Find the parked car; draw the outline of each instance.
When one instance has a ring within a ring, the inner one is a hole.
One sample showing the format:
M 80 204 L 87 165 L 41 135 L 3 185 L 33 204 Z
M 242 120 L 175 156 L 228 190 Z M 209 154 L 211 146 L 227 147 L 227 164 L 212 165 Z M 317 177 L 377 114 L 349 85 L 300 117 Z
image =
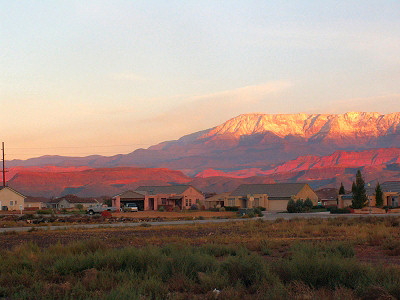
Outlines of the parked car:
M 100 214 L 104 211 L 116 212 L 117 211 L 116 207 L 110 207 L 99 205 L 95 205 L 88 207 L 86 212 L 90 215 L 92 215 L 96 213 L 100 213 Z
M 138 211 L 138 207 L 137 207 L 136 203 L 127 203 L 124 208 L 124 211 L 127 212 L 136 212 Z

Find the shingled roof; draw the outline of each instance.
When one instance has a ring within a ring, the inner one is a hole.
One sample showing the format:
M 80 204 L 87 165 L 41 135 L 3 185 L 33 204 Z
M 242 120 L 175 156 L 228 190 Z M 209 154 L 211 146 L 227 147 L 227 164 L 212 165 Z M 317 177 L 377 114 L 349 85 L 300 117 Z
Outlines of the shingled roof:
M 248 195 L 255 194 L 267 194 L 270 199 L 277 198 L 289 198 L 299 193 L 302 188 L 308 184 L 304 183 L 278 183 L 276 184 L 242 184 L 235 190 L 231 194 L 231 196 L 242 196 L 244 197 Z
M 120 198 L 121 199 L 143 199 L 146 197 L 141 193 L 130 190 L 129 190 L 127 191 L 126 191 L 113 197 L 114 198 L 116 198 L 118 195 Z
M 170 186 L 141 186 L 136 189 L 135 192 L 146 192 L 146 193 L 151 195 L 162 194 L 181 194 L 191 187 L 190 185 L 172 185 Z
M 387 192 L 395 192 L 400 193 L 400 181 L 389 181 L 381 184 L 381 187 L 382 191 Z

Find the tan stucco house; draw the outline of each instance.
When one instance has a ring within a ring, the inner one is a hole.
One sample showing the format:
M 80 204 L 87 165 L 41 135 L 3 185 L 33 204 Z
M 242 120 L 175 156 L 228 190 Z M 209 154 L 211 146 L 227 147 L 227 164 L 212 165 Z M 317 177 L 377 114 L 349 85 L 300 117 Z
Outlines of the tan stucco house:
M 217 208 L 224 207 L 227 202 L 230 195 L 230 192 L 224 192 L 226 193 L 217 194 L 205 199 L 205 207 L 206 209 L 213 208 Z
M 81 198 L 74 195 L 67 195 L 62 197 L 50 200 L 51 201 L 47 202 L 47 207 L 50 208 L 58 210 L 63 209 L 72 209 L 76 208 L 80 205 L 82 205 L 83 209 L 86 209 L 91 206 L 100 204 L 100 203 L 97 199 L 91 198 Z
M 400 181 L 389 181 L 381 184 L 381 188 L 383 193 L 383 206 L 400 207 Z M 339 195 L 339 203 L 338 208 L 344 208 L 352 205 L 353 195 L 351 193 L 344 195 Z M 375 188 L 371 187 L 366 187 L 366 191 L 368 199 L 368 205 L 372 207 L 372 206 L 376 206 Z
M 170 186 L 143 186 L 139 187 L 134 191 L 127 191 L 113 197 L 113 205 L 119 209 L 127 203 L 136 203 L 140 211 L 141 210 L 158 210 L 161 206 L 168 210 L 178 206 L 181 209 L 189 209 L 193 204 L 204 205 L 204 200 L 205 198 L 203 193 L 190 185 L 172 185 Z
M 29 196 L 25 198 L 24 204 L 24 208 L 27 210 L 39 210 L 43 208 L 49 200 L 49 199 L 42 197 L 35 197 Z
M 0 209 L 3 210 L 19 210 L 24 209 L 24 200 L 26 196 L 7 186 L 3 187 L 0 187 Z
M 289 200 L 292 199 L 295 201 L 299 199 L 306 200 L 307 198 L 311 200 L 315 206 L 318 202 L 318 197 L 311 187 L 305 183 L 279 183 L 275 184 L 243 184 L 230 194 L 224 206 L 236 206 L 242 208 L 246 208 L 263 207 L 270 211 L 285 211 Z

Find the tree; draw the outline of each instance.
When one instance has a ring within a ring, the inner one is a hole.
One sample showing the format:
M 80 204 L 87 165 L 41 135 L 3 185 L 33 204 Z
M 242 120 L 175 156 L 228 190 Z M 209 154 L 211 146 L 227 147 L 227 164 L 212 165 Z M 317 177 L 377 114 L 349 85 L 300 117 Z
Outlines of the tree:
M 292 199 L 291 198 L 288 202 L 287 207 L 287 211 L 290 213 L 294 213 L 296 209 L 295 201 Z
M 309 198 L 307 198 L 304 202 L 304 207 L 305 211 L 311 211 L 313 207 L 313 203 L 311 199 Z
M 80 211 L 84 210 L 83 209 L 83 205 L 81 204 L 77 204 L 75 207 Z
M 380 185 L 379 182 L 378 182 L 376 186 L 375 192 L 376 200 L 376 206 L 379 207 L 383 206 L 383 193 Z
M 342 182 L 339 190 L 339 195 L 344 195 L 345 193 L 345 189 L 343 185 L 343 184 Z
M 367 205 L 368 198 L 367 198 L 365 186 L 365 182 L 363 178 L 360 170 L 358 170 L 356 176 L 356 180 L 355 184 L 353 181 L 352 191 L 353 197 L 352 203 L 352 207 L 356 209 L 360 209 Z
M 295 212 L 298 213 L 302 212 L 304 208 L 304 203 L 302 199 L 298 199 L 295 203 Z

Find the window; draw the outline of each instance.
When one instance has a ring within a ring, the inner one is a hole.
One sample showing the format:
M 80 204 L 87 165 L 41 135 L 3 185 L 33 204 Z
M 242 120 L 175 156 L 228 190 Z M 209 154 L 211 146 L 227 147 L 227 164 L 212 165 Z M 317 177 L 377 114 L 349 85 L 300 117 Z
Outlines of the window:
M 229 198 L 228 201 L 228 206 L 235 206 L 235 198 Z
M 185 202 L 187 207 L 188 205 L 189 207 L 189 200 L 187 198 Z
M 167 203 L 167 199 L 165 198 L 161 198 L 163 206 L 164 205 L 168 204 Z

